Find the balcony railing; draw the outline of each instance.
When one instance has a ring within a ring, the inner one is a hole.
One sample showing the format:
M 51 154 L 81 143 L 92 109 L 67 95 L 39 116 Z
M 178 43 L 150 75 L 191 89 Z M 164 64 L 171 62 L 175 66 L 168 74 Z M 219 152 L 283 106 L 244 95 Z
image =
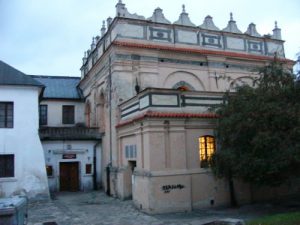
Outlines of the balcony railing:
M 97 140 L 101 139 L 102 135 L 99 131 L 99 128 L 76 127 L 75 127 L 43 127 L 39 129 L 39 135 L 42 141 L 43 140 Z
M 129 118 L 135 117 L 144 112 L 148 110 L 158 112 L 186 113 L 207 113 L 211 109 L 223 103 L 224 99 L 223 97 L 224 93 L 220 92 L 191 91 L 183 91 L 171 89 L 147 88 L 132 98 L 120 104 L 119 107 L 121 116 L 121 120 L 125 120 Z

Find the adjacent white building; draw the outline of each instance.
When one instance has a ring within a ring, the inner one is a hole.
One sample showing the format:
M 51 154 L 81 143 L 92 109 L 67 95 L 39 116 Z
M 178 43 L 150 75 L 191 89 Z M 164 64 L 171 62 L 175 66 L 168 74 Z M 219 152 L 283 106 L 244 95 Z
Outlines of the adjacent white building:
M 46 86 L 39 106 L 40 118 L 39 116 L 40 130 L 40 137 L 42 142 L 46 164 L 50 192 L 63 191 L 88 191 L 99 188 L 101 184 L 101 136 L 97 127 L 91 127 L 87 128 L 85 125 L 85 104 L 80 91 L 77 87 L 80 77 L 50 76 L 30 76 Z
M 45 167 L 45 161 L 41 143 L 38 134 L 38 114 L 39 96 L 43 93 L 44 86 L 39 82 L 1 61 L 0 62 L 0 197 L 16 195 L 25 195 L 31 200 L 36 200 L 49 198 L 48 182 Z

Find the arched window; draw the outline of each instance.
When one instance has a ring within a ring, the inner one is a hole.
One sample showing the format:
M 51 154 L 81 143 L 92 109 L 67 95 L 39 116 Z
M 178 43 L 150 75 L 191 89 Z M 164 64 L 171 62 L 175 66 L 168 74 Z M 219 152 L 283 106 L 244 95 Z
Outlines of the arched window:
M 204 168 L 209 166 L 209 160 L 210 160 L 212 155 L 215 151 L 216 149 L 215 140 L 214 136 L 212 136 L 206 135 L 208 136 L 203 136 L 199 137 L 199 156 L 201 168 Z
M 184 81 L 181 81 L 177 83 L 171 88 L 183 91 L 190 91 L 195 90 L 190 84 Z
M 90 119 L 91 109 L 90 103 L 91 102 L 87 101 L 85 107 L 85 116 L 86 126 L 89 127 L 90 127 L 91 123 L 90 125 L 91 117 Z

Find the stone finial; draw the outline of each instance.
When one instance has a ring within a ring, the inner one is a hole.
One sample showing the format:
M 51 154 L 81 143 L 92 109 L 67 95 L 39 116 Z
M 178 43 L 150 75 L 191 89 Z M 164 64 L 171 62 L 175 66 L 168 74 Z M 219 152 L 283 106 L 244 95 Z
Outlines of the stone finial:
M 281 34 L 281 30 L 282 29 L 278 28 L 277 21 L 275 21 L 275 28 L 273 29 L 273 33 L 272 38 L 275 39 L 281 40 L 282 39 Z
M 82 59 L 82 63 L 85 64 L 87 60 L 87 52 L 85 50 L 84 55 L 84 57 Z
M 106 31 L 105 22 L 105 20 L 103 20 L 102 24 L 101 33 L 102 38 L 103 37 Z
M 200 25 L 200 28 L 211 30 L 220 30 L 219 28 L 215 26 L 211 16 L 207 15 L 209 16 L 206 16 L 202 25 Z
M 257 32 L 256 27 L 257 26 L 253 23 L 250 23 L 246 32 L 244 33 L 250 35 L 250 36 L 261 37 L 261 35 Z
M 152 21 L 155 22 L 162 23 L 166 23 L 170 24 L 170 21 L 165 18 L 161 8 L 159 8 L 159 7 L 155 9 L 152 16 L 149 18 L 147 19 Z
M 92 52 L 96 47 L 95 37 L 93 37 L 92 40 L 91 47 Z
M 236 21 L 233 20 L 233 15 L 231 11 L 230 15 L 230 19 L 226 28 L 223 29 L 223 31 L 234 33 L 242 33 L 238 28 L 236 24 Z
M 145 17 L 137 15 L 138 14 L 132 14 L 128 12 L 127 7 L 126 9 L 124 2 L 123 4 L 121 0 L 119 0 L 117 4 L 116 5 L 116 16 L 119 17 L 123 17 L 135 19 L 145 19 Z
M 106 21 L 107 23 L 107 29 L 108 29 L 112 22 L 112 18 L 110 17 L 108 17 Z
M 188 13 L 186 13 L 185 6 L 186 5 L 182 5 L 182 13 L 180 15 L 178 20 L 173 23 L 176 24 L 188 26 L 195 26 L 195 24 L 193 24 L 190 20 L 189 15 L 188 17 Z

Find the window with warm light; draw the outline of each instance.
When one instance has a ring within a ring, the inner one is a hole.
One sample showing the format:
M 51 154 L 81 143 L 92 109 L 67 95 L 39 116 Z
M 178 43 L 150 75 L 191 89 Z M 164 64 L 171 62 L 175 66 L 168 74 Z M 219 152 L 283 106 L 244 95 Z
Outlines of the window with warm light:
M 215 151 L 215 138 L 212 136 L 201 136 L 199 139 L 199 152 L 200 164 L 202 168 L 205 168 L 209 166 L 209 161 L 212 155 Z

